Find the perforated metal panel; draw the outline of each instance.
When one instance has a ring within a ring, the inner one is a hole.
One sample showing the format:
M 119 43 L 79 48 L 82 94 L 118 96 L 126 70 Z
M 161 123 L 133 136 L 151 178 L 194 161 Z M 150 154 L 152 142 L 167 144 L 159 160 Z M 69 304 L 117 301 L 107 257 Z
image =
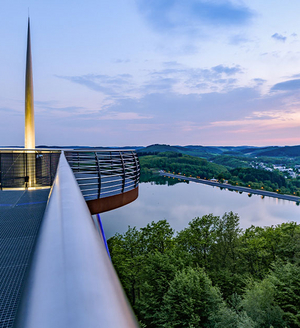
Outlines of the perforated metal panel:
M 32 253 L 46 205 L 49 189 L 45 190 L 21 191 L 0 191 L 0 328 L 5 328 L 12 327 L 19 301 L 26 272 Z
M 36 150 L 31 152 L 23 150 L 0 150 L 0 189 L 9 188 L 17 188 L 36 187 L 51 186 L 53 182 L 56 172 L 56 170 L 60 154 L 60 151 L 42 151 Z

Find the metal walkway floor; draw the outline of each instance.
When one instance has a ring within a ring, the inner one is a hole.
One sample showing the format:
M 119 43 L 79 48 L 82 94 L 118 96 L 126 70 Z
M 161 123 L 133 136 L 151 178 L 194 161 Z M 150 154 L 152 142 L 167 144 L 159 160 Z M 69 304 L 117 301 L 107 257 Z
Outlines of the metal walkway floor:
M 0 191 L 0 328 L 5 328 L 12 327 L 14 322 L 16 312 L 19 302 L 25 275 L 30 260 L 37 235 L 45 209 L 50 189 L 43 190 Z

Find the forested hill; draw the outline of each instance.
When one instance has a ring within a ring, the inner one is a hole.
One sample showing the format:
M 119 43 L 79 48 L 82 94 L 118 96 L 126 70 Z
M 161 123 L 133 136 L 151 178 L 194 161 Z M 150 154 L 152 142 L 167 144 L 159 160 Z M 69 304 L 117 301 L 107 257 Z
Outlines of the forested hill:
M 222 182 L 227 182 L 232 185 L 236 185 L 269 191 L 300 196 L 300 178 L 286 178 L 283 172 L 276 170 L 271 171 L 260 168 L 255 168 L 250 166 L 251 162 L 253 158 L 238 157 L 226 155 L 218 155 L 211 160 L 188 155 L 177 152 L 165 151 L 167 152 L 160 152 L 155 155 L 145 155 L 140 157 L 141 171 L 141 182 L 151 181 L 155 171 L 163 170 L 169 172 L 205 179 L 216 179 Z
M 156 154 L 167 151 L 176 152 L 193 156 L 204 157 L 208 157 L 212 155 L 228 155 L 243 156 L 260 157 L 264 156 L 269 157 L 300 157 L 300 146 L 286 146 L 282 147 L 276 146 L 263 147 L 241 146 L 206 146 L 196 145 L 178 146 L 174 146 L 163 144 L 154 144 L 146 147 L 138 146 L 112 147 L 94 146 L 96 147 L 86 146 L 52 146 L 40 145 L 36 148 L 58 148 L 77 149 L 88 148 L 92 150 L 97 149 L 133 149 L 137 151 L 140 156 L 147 154 Z
M 300 146 L 287 146 L 281 147 L 277 146 L 261 147 L 253 147 L 247 146 L 229 147 L 197 146 L 193 145 L 183 146 L 173 146 L 162 144 L 155 144 L 146 147 L 142 147 L 137 149 L 139 155 L 148 154 L 157 154 L 161 152 L 171 151 L 189 155 L 203 157 L 207 157 L 213 155 L 231 155 L 240 156 L 263 157 L 300 157 Z

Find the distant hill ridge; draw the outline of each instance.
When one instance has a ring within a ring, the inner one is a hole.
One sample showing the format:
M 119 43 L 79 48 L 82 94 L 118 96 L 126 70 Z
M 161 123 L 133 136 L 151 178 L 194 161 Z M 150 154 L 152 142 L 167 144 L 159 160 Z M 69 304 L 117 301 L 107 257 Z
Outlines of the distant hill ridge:
M 290 146 L 269 146 L 265 147 L 243 146 L 213 146 L 191 145 L 184 146 L 163 144 L 153 144 L 145 147 L 141 146 L 106 147 L 100 146 L 52 146 L 40 145 L 35 148 L 70 149 L 119 149 L 132 149 L 137 151 L 139 155 L 156 154 L 163 152 L 173 152 L 200 157 L 209 157 L 213 155 L 226 155 L 239 156 L 262 157 L 300 157 L 300 145 Z M 22 147 L 18 147 L 0 146 L 0 148 L 24 148 Z
M 173 146 L 165 144 L 154 144 L 146 147 L 136 148 L 138 153 L 142 155 L 147 154 L 157 154 L 161 152 L 175 152 L 194 156 L 205 157 L 211 155 L 236 155 L 256 157 L 260 157 L 264 156 L 269 157 L 300 157 L 300 145 L 292 146 L 270 146 L 264 147 L 242 146 L 205 146 L 197 145 L 177 146 Z

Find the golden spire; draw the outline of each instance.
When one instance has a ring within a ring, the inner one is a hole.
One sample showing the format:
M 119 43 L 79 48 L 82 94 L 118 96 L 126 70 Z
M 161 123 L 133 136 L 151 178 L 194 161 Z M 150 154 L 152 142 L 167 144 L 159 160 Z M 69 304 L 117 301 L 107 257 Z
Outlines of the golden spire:
M 28 24 L 27 45 L 26 68 L 25 91 L 25 149 L 35 149 L 35 135 L 34 112 L 33 88 L 32 64 L 31 53 L 30 27 L 30 19 L 28 16 Z

